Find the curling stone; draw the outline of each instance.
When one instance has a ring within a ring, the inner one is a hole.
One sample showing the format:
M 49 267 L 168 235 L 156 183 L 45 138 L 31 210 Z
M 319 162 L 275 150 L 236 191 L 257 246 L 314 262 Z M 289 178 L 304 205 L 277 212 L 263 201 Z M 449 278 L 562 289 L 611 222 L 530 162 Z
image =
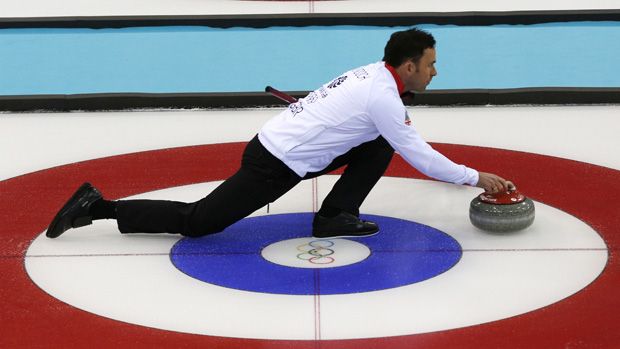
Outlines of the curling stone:
M 507 233 L 525 229 L 533 223 L 535 216 L 535 209 L 533 201 L 516 190 L 510 190 L 493 194 L 487 193 L 483 193 L 473 199 L 470 204 L 469 216 L 472 224 L 480 229 L 491 232 L 500 233 Z

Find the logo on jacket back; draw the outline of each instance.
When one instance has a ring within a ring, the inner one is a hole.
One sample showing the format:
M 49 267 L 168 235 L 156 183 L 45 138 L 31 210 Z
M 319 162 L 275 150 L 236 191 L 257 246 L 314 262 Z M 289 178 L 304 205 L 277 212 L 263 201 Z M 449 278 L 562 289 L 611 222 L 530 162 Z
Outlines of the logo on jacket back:
M 411 120 L 408 114 L 407 110 L 405 110 L 405 119 L 404 121 L 405 125 L 410 126 L 411 124 Z
M 303 110 L 302 102 L 300 101 L 296 102 L 289 105 L 289 110 L 292 114 L 292 117 L 294 117 L 298 114 L 302 112 Z
M 341 76 L 333 80 L 327 87 L 331 89 L 338 87 L 341 83 L 342 84 L 347 78 L 346 74 L 345 76 Z

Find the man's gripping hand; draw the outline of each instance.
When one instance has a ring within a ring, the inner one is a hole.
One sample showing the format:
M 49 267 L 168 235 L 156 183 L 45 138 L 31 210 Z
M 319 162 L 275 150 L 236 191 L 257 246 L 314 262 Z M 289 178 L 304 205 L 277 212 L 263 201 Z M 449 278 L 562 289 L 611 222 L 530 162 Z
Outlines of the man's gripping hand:
M 484 189 L 488 193 L 497 193 L 501 191 L 510 190 L 515 190 L 516 186 L 510 181 L 491 173 L 479 172 L 479 178 L 478 182 L 476 186 Z

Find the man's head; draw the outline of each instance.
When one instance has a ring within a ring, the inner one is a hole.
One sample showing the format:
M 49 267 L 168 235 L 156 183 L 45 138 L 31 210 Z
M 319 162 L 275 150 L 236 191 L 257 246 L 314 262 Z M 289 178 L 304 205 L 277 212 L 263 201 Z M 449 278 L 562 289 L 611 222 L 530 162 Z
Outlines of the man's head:
M 385 47 L 383 60 L 390 65 L 394 67 L 405 85 L 405 90 L 423 91 L 437 73 L 434 66 L 436 59 L 435 45 L 436 41 L 430 33 L 414 28 L 407 30 L 393 33 Z

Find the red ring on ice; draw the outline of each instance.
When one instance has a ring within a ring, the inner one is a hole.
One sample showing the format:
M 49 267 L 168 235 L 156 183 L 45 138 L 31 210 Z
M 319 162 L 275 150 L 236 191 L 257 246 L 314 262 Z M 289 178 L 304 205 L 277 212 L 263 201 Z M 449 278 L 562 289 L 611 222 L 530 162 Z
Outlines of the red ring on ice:
M 620 297 L 614 296 L 620 283 L 620 262 L 616 255 L 620 241 L 618 205 L 620 198 L 620 171 L 580 162 L 535 154 L 497 149 L 457 145 L 435 144 L 436 148 L 455 161 L 484 171 L 495 172 L 515 182 L 523 193 L 535 200 L 551 205 L 577 217 L 591 226 L 602 236 L 611 254 L 606 269 L 594 282 L 573 296 L 544 308 L 507 319 L 480 325 L 432 333 L 371 339 L 327 341 L 278 341 L 203 336 L 156 329 L 121 322 L 82 311 L 51 297 L 31 282 L 24 268 L 24 255 L 31 241 L 43 231 L 55 212 L 72 192 L 84 181 L 90 181 L 111 198 L 118 198 L 170 187 L 224 179 L 237 169 L 244 143 L 228 143 L 157 150 L 103 158 L 60 166 L 0 181 L 0 219 L 4 233 L 0 235 L 0 258 L 3 268 L 3 279 L 0 285 L 0 315 L 2 319 L 0 347 L 56 347 L 61 348 L 108 347 L 147 348 L 159 347 L 278 348 L 368 348 L 409 348 L 413 344 L 426 348 L 537 347 L 563 347 L 573 344 L 594 347 L 611 347 L 620 322 Z M 387 176 L 422 178 L 397 155 L 388 169 Z

